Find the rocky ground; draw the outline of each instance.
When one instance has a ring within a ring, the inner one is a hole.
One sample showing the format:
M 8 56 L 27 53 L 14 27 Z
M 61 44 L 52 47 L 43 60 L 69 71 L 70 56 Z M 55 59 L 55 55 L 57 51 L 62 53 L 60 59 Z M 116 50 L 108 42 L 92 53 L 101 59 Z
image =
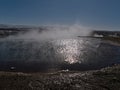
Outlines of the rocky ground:
M 120 90 L 120 65 L 116 65 L 112 67 L 108 67 L 100 70 L 91 71 L 77 72 L 64 71 L 51 73 L 29 73 L 11 72 L 0 72 L 0 90 Z

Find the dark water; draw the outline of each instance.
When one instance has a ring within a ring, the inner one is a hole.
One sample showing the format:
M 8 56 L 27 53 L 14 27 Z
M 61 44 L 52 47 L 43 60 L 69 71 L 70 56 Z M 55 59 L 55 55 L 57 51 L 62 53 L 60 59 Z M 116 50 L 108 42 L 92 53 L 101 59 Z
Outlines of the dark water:
M 120 47 L 118 46 L 113 45 L 101 40 L 102 39 L 90 38 L 72 38 L 74 39 L 70 39 L 44 40 L 26 40 L 12 39 L 8 39 L 0 40 L 0 70 L 5 71 L 21 71 L 26 72 L 47 71 L 66 70 L 66 69 L 71 70 L 86 70 L 99 69 L 103 67 L 110 66 L 117 63 L 120 63 Z

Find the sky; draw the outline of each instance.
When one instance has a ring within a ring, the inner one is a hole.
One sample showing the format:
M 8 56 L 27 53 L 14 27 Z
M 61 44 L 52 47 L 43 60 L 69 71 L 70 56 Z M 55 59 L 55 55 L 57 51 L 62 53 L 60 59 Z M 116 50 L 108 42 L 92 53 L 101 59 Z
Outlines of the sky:
M 54 24 L 66 24 L 70 25 L 75 23 L 79 23 L 85 26 L 96 28 L 107 28 L 120 29 L 120 0 L 0 0 L 0 23 L 3 24 L 10 24 L 31 25 L 35 25 Z

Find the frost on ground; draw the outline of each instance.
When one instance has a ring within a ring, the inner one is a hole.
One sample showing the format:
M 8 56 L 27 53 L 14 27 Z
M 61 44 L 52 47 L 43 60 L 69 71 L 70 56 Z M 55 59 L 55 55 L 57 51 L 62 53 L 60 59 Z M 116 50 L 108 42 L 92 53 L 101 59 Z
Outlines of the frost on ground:
M 120 90 L 120 65 L 116 65 L 118 66 L 109 67 L 99 70 L 93 71 L 75 72 L 66 71 L 68 72 L 47 73 L 32 73 L 30 74 L 20 73 L 12 72 L 14 73 L 8 72 L 0 72 L 0 90 Z

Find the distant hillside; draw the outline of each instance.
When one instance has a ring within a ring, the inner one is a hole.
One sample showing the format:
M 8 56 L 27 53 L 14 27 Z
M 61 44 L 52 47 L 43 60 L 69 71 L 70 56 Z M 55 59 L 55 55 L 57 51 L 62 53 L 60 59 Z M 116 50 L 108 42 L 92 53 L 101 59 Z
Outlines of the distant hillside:
M 10 35 L 14 35 L 22 33 L 25 33 L 31 30 L 37 30 L 38 32 L 42 32 L 44 30 L 49 30 L 53 29 L 53 26 L 42 26 L 38 27 L 32 26 L 18 25 L 10 25 L 0 24 L 0 37 L 5 37 Z M 90 33 L 90 37 L 120 37 L 120 31 L 112 31 L 104 30 L 106 31 L 102 30 L 94 30 Z M 63 28 L 65 28 L 64 26 Z
M 8 25 L 0 24 L 0 37 L 5 37 L 10 35 L 14 35 L 22 33 L 25 33 L 31 30 L 38 30 L 40 32 L 44 30 L 46 28 L 44 27 L 33 27 L 29 26 L 17 25 Z
M 93 32 L 92 30 L 91 36 L 98 37 L 120 37 L 120 31 L 104 31 L 98 30 L 100 31 L 95 30 Z

